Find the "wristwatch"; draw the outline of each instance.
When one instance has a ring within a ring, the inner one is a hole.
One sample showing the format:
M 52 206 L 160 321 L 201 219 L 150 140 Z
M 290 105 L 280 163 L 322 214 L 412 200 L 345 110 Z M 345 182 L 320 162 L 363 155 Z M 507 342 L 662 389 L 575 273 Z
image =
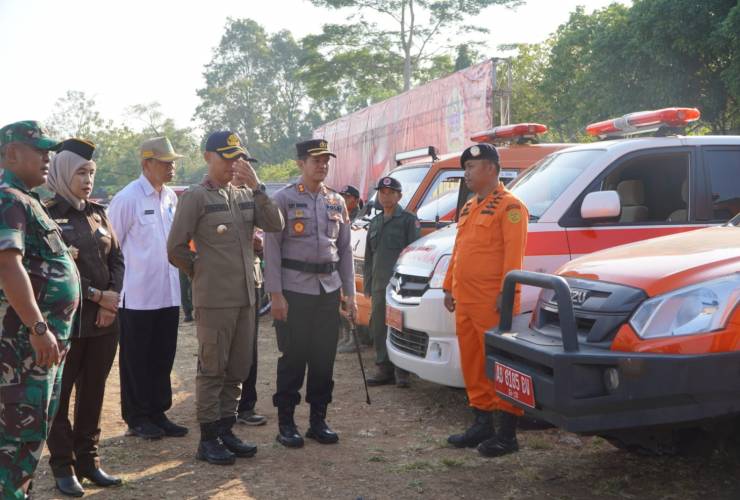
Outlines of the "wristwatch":
M 260 182 L 253 190 L 254 193 L 259 193 L 266 194 L 266 188 L 265 184 Z
M 43 321 L 39 321 L 35 323 L 34 324 L 30 330 L 33 334 L 38 336 L 42 336 L 46 334 L 48 330 L 48 325 Z
M 85 294 L 85 298 L 89 300 L 93 300 L 98 290 L 91 286 L 88 286 L 88 287 Z

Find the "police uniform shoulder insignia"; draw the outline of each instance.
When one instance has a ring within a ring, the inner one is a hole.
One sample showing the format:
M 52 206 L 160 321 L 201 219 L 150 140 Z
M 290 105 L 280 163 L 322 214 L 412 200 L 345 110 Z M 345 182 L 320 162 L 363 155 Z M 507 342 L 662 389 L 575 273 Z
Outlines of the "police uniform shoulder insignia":
M 298 192 L 303 193 L 305 192 L 305 186 L 302 184 L 297 184 L 296 187 Z
M 518 209 L 513 209 L 507 210 L 506 214 L 509 221 L 513 224 L 517 224 L 521 221 L 522 217 L 521 211 L 517 208 Z

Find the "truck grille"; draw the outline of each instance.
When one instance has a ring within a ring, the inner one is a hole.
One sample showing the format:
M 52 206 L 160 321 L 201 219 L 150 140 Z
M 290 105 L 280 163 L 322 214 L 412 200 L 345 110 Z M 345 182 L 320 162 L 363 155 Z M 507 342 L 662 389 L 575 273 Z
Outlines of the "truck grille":
M 420 298 L 426 291 L 428 287 L 429 278 L 425 277 L 396 273 L 391 277 L 389 285 L 394 295 L 402 299 L 415 298 Z
M 409 354 L 423 358 L 425 359 L 428 345 L 428 335 L 424 332 L 408 329 L 404 329 L 400 331 L 389 327 L 391 344 L 399 350 Z
M 579 338 L 586 342 L 593 343 L 611 342 L 616 334 L 620 326 L 626 322 L 639 304 L 648 297 L 642 290 L 622 285 L 573 278 L 567 277 L 572 291 L 572 297 L 576 326 Z M 552 291 L 544 290 L 538 303 L 534 323 L 535 330 L 547 335 L 560 335 L 560 317 L 557 302 Z

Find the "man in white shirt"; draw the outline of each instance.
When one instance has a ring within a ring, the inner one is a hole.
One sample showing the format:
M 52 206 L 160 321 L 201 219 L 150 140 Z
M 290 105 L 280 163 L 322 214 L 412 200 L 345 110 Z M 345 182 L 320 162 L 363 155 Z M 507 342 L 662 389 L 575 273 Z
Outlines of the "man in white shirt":
M 122 415 L 129 427 L 129 433 L 147 439 L 158 439 L 164 436 L 180 437 L 187 434 L 187 428 L 174 424 L 164 414 L 173 405 L 170 375 L 175 357 L 179 319 L 180 291 L 178 271 L 168 261 L 166 243 L 174 216 L 177 200 L 175 192 L 163 184 L 173 180 L 176 159 L 180 158 L 166 137 L 157 137 L 144 142 L 140 149 L 142 175 L 115 195 L 108 210 L 110 220 L 121 244 L 126 267 L 119 311 L 121 336 L 119 358 Z

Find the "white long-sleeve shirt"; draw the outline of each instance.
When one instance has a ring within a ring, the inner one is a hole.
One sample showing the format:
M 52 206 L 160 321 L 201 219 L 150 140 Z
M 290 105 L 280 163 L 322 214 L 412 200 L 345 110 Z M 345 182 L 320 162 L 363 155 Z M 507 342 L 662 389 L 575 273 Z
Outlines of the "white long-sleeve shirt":
M 120 242 L 124 257 L 125 269 L 121 305 L 127 309 L 142 310 L 151 310 L 180 306 L 180 288 L 178 270 L 169 264 L 166 245 L 177 203 L 177 197 L 174 191 L 166 186 L 158 193 L 145 176 L 141 175 L 138 179 L 132 182 L 114 196 L 108 209 L 108 216 Z

